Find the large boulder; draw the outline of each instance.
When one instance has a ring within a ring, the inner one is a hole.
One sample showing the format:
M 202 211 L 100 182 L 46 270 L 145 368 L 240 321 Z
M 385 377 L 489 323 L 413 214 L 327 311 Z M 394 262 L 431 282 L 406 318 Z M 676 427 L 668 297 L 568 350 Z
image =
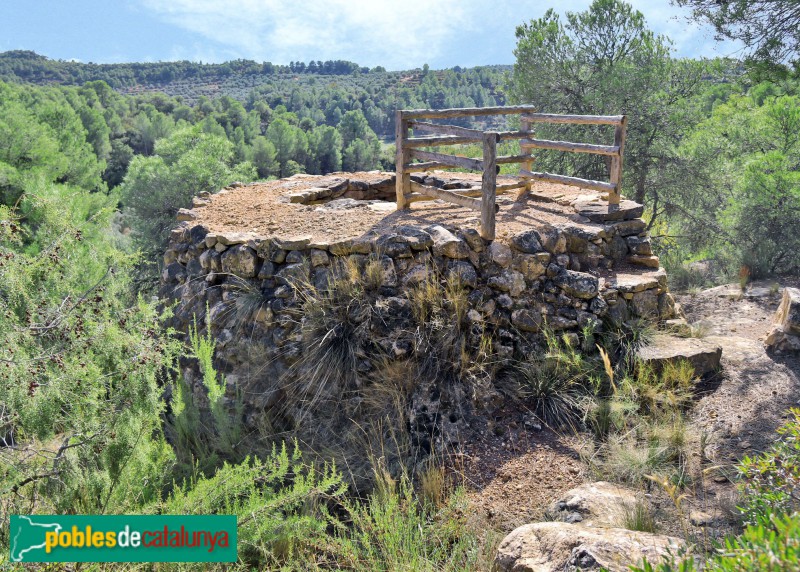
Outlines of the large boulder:
M 639 501 L 635 492 L 620 485 L 603 481 L 581 485 L 566 492 L 555 502 L 549 507 L 549 514 L 556 519 L 571 523 L 581 523 L 588 526 L 603 527 L 618 527 L 627 511 L 631 510 Z
M 630 565 L 638 565 L 645 558 L 651 563 L 659 562 L 669 551 L 674 554 L 683 546 L 683 541 L 678 538 L 617 528 L 594 528 L 582 525 L 559 522 L 543 522 L 525 525 L 512 531 L 499 545 L 496 560 L 499 570 L 510 572 L 569 572 L 605 569 L 614 572 L 628 571 Z
M 800 289 L 786 287 L 784 291 L 782 301 L 773 319 L 774 326 L 764 342 L 768 349 L 783 352 L 800 352 Z
M 701 376 L 719 369 L 722 352 L 722 347 L 715 343 L 699 338 L 686 338 L 670 335 L 660 334 L 655 336 L 649 345 L 638 350 L 637 355 L 643 362 L 653 365 L 658 372 L 666 362 L 672 362 L 685 359 L 691 363 L 697 376 Z

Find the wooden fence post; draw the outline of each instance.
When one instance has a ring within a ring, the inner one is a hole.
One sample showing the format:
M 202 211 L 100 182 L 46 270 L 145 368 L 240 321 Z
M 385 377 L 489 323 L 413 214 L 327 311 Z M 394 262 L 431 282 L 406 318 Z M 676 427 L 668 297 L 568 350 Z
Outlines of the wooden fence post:
M 408 136 L 408 123 L 402 110 L 396 110 L 396 206 L 397 210 L 408 208 L 408 204 L 406 200 L 406 195 L 410 194 L 410 174 L 405 173 L 405 165 L 408 161 L 408 154 L 405 147 L 405 141 Z
M 619 148 L 618 153 L 612 157 L 610 172 L 610 182 L 615 185 L 615 190 L 609 193 L 608 200 L 609 205 L 619 205 L 620 201 L 623 169 L 623 157 L 627 123 L 627 116 L 622 116 L 620 123 L 616 126 L 614 138 L 614 145 Z
M 531 131 L 531 122 L 523 118 L 520 123 L 520 131 Z M 521 168 L 531 172 L 533 163 L 531 159 L 531 161 L 526 161 L 521 163 Z M 531 179 L 527 179 L 524 189 L 522 194 L 528 194 L 532 188 Z M 530 150 L 523 149 L 521 142 L 520 144 L 520 154 L 530 154 Z M 530 136 L 525 138 L 531 138 Z
M 487 240 L 495 240 L 495 212 L 497 165 L 496 161 L 497 155 L 497 143 L 500 135 L 496 132 L 485 132 L 483 135 L 483 162 L 481 216 L 481 229 L 480 233 L 482 237 Z

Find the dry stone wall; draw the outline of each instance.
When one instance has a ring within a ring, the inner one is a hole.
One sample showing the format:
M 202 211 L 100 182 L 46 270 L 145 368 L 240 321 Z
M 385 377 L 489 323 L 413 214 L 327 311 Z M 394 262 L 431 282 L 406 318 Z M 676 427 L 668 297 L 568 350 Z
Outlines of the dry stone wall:
M 174 304 L 173 326 L 185 333 L 193 323 L 210 325 L 217 343 L 216 363 L 227 379 L 231 400 L 236 392 L 244 398 L 244 421 L 247 428 L 261 428 L 265 413 L 288 398 L 289 378 L 298 374 L 294 367 L 312 342 L 304 335 L 305 287 L 324 292 L 346 262 L 361 269 L 380 267 L 378 283 L 366 289 L 363 315 L 347 316 L 365 339 L 357 351 L 355 386 L 325 389 L 349 395 L 339 403 L 343 415 L 359 415 L 359 375 L 373 369 L 376 359 L 407 360 L 422 350 L 409 293 L 420 284 L 459 283 L 466 290 L 465 345 L 474 349 L 489 339 L 497 360 L 520 359 L 541 349 L 544 328 L 568 335 L 577 344 L 587 332 L 600 330 L 609 321 L 621 322 L 638 317 L 656 321 L 673 318 L 677 312 L 662 269 L 629 265 L 633 262 L 657 266 L 639 207 L 635 205 L 606 221 L 596 215 L 557 225 L 544 225 L 489 244 L 474 229 L 422 224 L 400 226 L 385 234 L 369 232 L 361 237 L 322 242 L 310 236 L 262 237 L 244 233 L 217 234 L 192 221 L 183 221 L 172 232 L 164 263 L 160 296 Z M 441 388 L 435 378 L 412 387 L 408 416 L 418 443 L 428 450 L 463 431 L 473 413 L 497 403 L 498 394 L 489 380 L 468 389 L 454 381 Z M 203 391 L 196 365 L 187 361 L 182 372 L 200 399 Z M 283 410 L 284 422 L 289 428 L 299 422 L 298 416 Z M 307 193 L 293 200 L 309 200 Z

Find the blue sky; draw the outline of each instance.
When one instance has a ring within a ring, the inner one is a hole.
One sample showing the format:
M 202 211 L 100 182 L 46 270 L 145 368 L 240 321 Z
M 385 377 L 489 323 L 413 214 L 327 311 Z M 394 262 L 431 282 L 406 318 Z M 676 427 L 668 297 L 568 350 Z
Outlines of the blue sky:
M 557 3 L 527 0 L 284 0 L 0 0 L 0 51 L 25 48 L 53 58 L 106 63 L 186 59 L 213 63 L 239 58 L 285 64 L 291 61 L 342 59 L 368 66 L 382 65 L 389 69 L 410 69 L 428 63 L 433 68 L 513 63 L 514 31 L 517 24 L 542 15 L 549 6 L 562 12 L 586 10 L 590 0 L 563 0 Z M 668 1 L 628 0 L 646 16 L 650 29 L 673 38 L 676 56 L 701 56 L 738 55 L 737 44 L 714 42 L 711 31 L 685 21 L 685 10 L 670 5 Z M 413 13 L 425 15 L 411 19 Z

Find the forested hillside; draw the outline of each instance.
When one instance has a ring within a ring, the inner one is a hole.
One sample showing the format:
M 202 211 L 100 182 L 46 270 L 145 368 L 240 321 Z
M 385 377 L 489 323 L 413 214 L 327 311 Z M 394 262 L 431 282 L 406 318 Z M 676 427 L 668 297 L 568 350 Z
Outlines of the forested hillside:
M 351 62 L 331 61 L 292 62 L 287 66 L 239 60 L 218 64 L 206 64 L 187 62 L 112 64 L 89 64 L 51 60 L 31 52 L 12 51 L 0 53 L 0 80 L 38 85 L 83 85 L 87 82 L 102 81 L 118 92 L 126 94 L 161 93 L 174 97 L 185 106 L 207 108 L 209 99 L 228 96 L 244 104 L 248 112 L 259 102 L 273 108 L 282 105 L 302 119 L 310 119 L 316 123 L 336 126 L 347 111 L 362 110 L 373 131 L 381 138 L 393 138 L 394 110 L 400 108 L 435 108 L 503 105 L 506 100 L 503 88 L 510 65 L 433 71 L 426 65 L 417 70 L 388 72 L 380 66 L 370 70 Z

